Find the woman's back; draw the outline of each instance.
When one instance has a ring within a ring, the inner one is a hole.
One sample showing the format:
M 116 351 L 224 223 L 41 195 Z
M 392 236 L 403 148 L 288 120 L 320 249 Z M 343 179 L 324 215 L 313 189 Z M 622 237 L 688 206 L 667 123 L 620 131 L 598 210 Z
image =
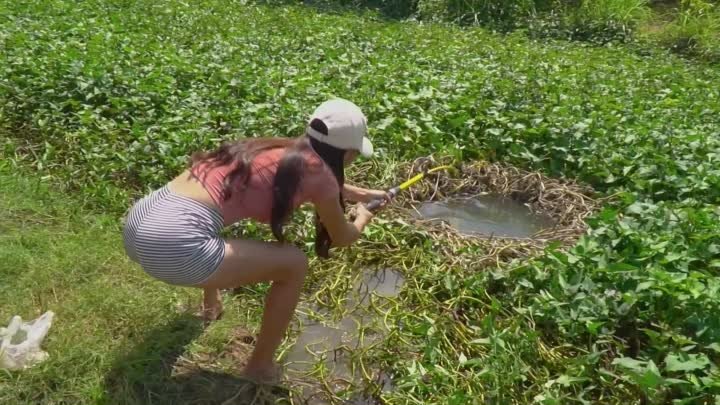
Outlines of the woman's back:
M 285 148 L 275 148 L 260 152 L 254 157 L 250 166 L 250 175 L 246 185 L 238 181 L 230 185 L 231 197 L 225 201 L 224 197 L 225 179 L 238 164 L 221 165 L 215 166 L 210 162 L 200 162 L 173 181 L 171 186 L 175 192 L 204 202 L 218 209 L 223 216 L 226 225 L 248 218 L 270 224 L 273 201 L 273 182 L 281 159 L 285 152 Z M 337 181 L 331 171 L 313 151 L 307 151 L 304 155 L 304 167 L 298 189 L 293 202 L 293 207 L 296 208 L 303 203 L 338 196 L 339 192 Z

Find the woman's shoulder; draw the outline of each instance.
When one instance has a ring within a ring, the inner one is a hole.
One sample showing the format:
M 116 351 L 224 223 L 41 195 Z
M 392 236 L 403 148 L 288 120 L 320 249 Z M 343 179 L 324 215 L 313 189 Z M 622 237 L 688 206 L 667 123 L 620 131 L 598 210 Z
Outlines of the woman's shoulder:
M 303 186 L 306 197 L 310 200 L 314 201 L 332 196 L 337 196 L 340 191 L 337 180 L 332 171 L 324 161 L 320 157 L 313 153 L 308 153 L 306 157 L 305 164 L 306 169 L 303 178 Z
M 304 160 L 306 168 L 313 171 L 321 171 L 326 168 L 327 165 L 324 162 L 316 153 L 310 150 L 303 151 Z

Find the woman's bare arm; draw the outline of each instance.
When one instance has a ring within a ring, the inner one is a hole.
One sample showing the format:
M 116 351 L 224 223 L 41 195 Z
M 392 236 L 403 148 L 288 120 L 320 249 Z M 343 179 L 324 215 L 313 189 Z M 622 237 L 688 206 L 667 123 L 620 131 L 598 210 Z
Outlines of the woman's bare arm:
M 337 198 L 331 198 L 319 201 L 314 204 L 321 221 L 327 230 L 331 239 L 333 247 L 345 247 L 350 245 L 359 239 L 365 226 L 369 223 L 373 216 L 366 208 L 359 203 L 356 209 L 357 213 L 356 219 L 352 222 L 348 222 Z

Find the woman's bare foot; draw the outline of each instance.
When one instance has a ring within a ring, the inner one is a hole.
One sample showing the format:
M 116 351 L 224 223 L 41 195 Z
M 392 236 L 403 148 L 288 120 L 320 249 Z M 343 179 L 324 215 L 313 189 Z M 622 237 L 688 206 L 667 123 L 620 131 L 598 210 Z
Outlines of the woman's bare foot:
M 223 308 L 221 295 L 220 290 L 216 289 L 204 289 L 204 297 L 202 309 L 200 315 L 204 321 L 209 322 L 214 321 L 220 319 L 223 313 Z

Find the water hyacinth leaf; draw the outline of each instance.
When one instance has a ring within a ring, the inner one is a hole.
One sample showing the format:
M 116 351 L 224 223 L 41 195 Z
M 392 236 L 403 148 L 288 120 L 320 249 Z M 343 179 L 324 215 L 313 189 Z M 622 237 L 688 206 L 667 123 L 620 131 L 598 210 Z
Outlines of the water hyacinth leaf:
M 646 361 L 638 360 L 632 358 L 626 357 L 621 357 L 613 360 L 611 364 L 630 370 L 637 372 L 642 371 L 646 369 L 648 363 Z
M 684 371 L 684 372 L 707 368 L 710 364 L 709 358 L 703 354 L 668 354 L 665 359 L 665 369 L 672 372 L 679 371 Z

